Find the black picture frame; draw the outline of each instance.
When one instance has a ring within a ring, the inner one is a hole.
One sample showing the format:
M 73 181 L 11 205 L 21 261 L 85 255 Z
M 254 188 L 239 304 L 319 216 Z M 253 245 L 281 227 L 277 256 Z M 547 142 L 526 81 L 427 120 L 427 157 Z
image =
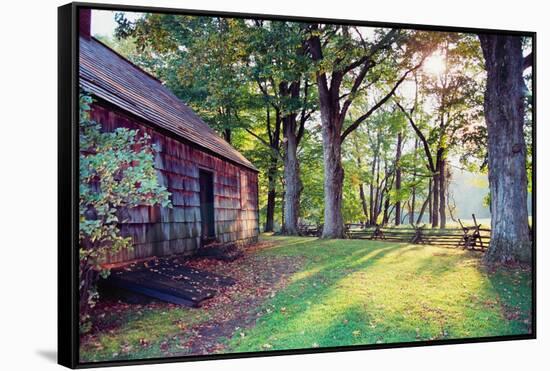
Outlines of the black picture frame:
M 58 7 L 58 279 L 58 363 L 69 368 L 81 368 L 196 361 L 334 352 L 409 347 L 536 339 L 536 224 L 536 131 L 537 106 L 536 97 L 536 36 L 536 32 L 447 26 L 383 22 L 261 14 L 167 8 L 75 2 Z M 533 64 L 532 69 L 533 97 L 533 170 L 532 211 L 533 258 L 532 273 L 532 333 L 528 334 L 411 342 L 403 343 L 377 344 L 307 349 L 284 350 L 162 358 L 84 363 L 79 362 L 78 295 L 78 120 L 79 113 L 78 104 L 79 89 L 78 77 L 78 12 L 81 8 L 190 15 L 244 18 L 339 24 L 350 24 L 360 26 L 385 27 L 420 30 L 488 34 L 502 34 L 532 37 Z

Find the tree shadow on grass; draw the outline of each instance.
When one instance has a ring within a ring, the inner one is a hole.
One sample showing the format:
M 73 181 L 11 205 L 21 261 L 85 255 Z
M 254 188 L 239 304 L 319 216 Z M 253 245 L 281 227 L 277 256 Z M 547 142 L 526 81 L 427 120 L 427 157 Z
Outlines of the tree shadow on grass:
M 395 254 L 396 258 L 400 258 L 404 255 L 411 252 L 414 252 L 423 250 L 425 247 L 425 245 L 412 244 L 408 244 Z
M 498 269 L 489 271 L 485 269 L 488 278 L 487 285 L 497 294 L 502 310 L 503 317 L 508 321 L 509 333 L 513 335 L 524 334 L 532 334 L 532 271 L 528 269 L 500 267 Z
M 416 270 L 416 274 L 423 275 L 440 276 L 450 272 L 465 264 L 476 263 L 477 258 L 467 253 L 462 254 L 460 253 L 453 253 L 449 252 L 445 253 L 432 254 L 424 258 Z
M 447 338 L 462 338 L 510 334 L 510 327 L 500 314 L 495 291 L 479 265 L 479 256 L 474 253 L 403 244 L 342 242 L 337 244 L 333 241 L 315 240 L 302 248 L 309 263 L 291 279 L 291 283 L 274 298 L 265 304 L 254 328 L 248 329 L 245 339 L 233 338 L 230 347 L 237 351 L 256 351 L 264 349 L 299 349 L 316 347 L 401 342 Z M 383 280 L 393 279 L 386 290 Z M 398 296 L 407 293 L 412 294 L 400 300 Z M 509 288 L 503 287 L 500 294 L 508 292 Z
M 456 301 L 456 309 L 460 308 L 463 312 L 464 320 L 462 331 L 469 327 L 469 331 L 479 336 L 491 336 L 527 334 L 531 333 L 531 273 L 522 269 L 500 268 L 494 271 L 489 271 L 480 263 L 481 256 L 478 252 L 466 251 L 450 251 L 445 253 L 435 253 L 423 259 L 416 270 L 417 275 L 432 278 L 432 283 L 439 284 L 440 292 L 445 292 Z M 465 323 L 467 318 L 469 325 Z
M 253 351 L 262 350 L 262 344 L 277 349 L 290 349 L 307 348 L 315 345 L 300 342 L 301 331 L 314 328 L 325 336 L 330 336 L 331 330 L 322 330 L 332 325 L 334 316 L 339 318 L 338 310 L 345 310 L 347 303 L 337 303 L 329 308 L 334 311 L 326 324 L 319 322 L 318 314 L 324 311 L 323 307 L 338 290 L 338 285 L 342 279 L 356 272 L 367 269 L 389 254 L 405 247 L 403 244 L 379 244 L 357 247 L 350 243 L 343 242 L 340 246 L 334 247 L 334 241 L 317 240 L 311 242 L 320 244 L 314 251 L 323 257 L 317 262 L 310 262 L 304 269 L 308 274 L 292 281 L 287 287 L 274 298 L 264 305 L 262 309 L 263 316 L 256 321 L 256 327 L 250 329 L 251 335 L 243 338 L 234 337 L 231 345 L 232 351 Z M 340 248 L 339 254 L 330 253 L 332 248 Z M 357 315 L 362 310 L 357 309 Z

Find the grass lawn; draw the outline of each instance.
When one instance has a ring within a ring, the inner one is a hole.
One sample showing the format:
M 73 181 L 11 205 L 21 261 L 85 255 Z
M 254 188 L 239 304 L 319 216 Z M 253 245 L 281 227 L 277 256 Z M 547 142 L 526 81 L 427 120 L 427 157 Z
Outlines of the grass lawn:
M 531 275 L 529 271 L 519 269 L 501 269 L 489 272 L 480 266 L 480 253 L 431 246 L 358 240 L 320 240 L 313 238 L 263 236 L 263 248 L 251 249 L 243 259 L 232 263 L 206 262 L 204 268 L 236 277 L 239 282 L 237 287 L 222 293 L 202 309 L 190 309 L 159 303 L 139 306 L 114 303 L 99 309 L 96 315 L 101 325 L 83 339 L 81 346 L 81 359 L 85 361 L 175 356 L 180 355 L 306 348 L 476 337 L 531 333 Z

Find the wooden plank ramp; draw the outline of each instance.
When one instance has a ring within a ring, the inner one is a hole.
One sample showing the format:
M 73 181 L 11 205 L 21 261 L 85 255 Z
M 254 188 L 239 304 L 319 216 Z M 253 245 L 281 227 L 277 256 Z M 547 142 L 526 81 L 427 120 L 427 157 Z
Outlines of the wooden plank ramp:
M 229 277 L 222 276 L 187 266 L 181 263 L 176 259 L 156 259 L 146 262 L 133 264 L 123 268 L 112 270 L 108 278 L 101 283 L 103 287 L 123 290 L 170 303 L 192 307 L 199 307 L 202 302 L 215 296 L 219 289 L 235 284 L 235 280 Z

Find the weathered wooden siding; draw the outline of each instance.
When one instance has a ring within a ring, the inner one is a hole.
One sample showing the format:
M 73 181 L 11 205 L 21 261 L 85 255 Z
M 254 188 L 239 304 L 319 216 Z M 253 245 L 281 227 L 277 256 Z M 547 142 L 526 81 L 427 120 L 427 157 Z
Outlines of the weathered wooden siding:
M 199 168 L 214 172 L 214 201 L 216 237 L 222 242 L 250 243 L 256 240 L 259 232 L 258 225 L 258 192 L 257 173 L 243 166 L 239 166 L 174 139 L 166 136 L 111 107 L 105 107 L 100 104 L 94 104 L 91 118 L 102 124 L 103 129 L 110 131 L 118 127 L 137 129 L 148 134 L 159 151 L 155 158 L 155 166 L 158 171 L 158 181 L 171 192 L 172 208 L 142 206 L 120 212 L 125 220 L 121 227 L 122 234 L 133 237 L 134 247 L 131 251 L 123 251 L 108 258 L 108 263 L 120 262 L 148 257 L 175 254 L 191 254 L 201 245 L 201 221 L 199 191 Z

